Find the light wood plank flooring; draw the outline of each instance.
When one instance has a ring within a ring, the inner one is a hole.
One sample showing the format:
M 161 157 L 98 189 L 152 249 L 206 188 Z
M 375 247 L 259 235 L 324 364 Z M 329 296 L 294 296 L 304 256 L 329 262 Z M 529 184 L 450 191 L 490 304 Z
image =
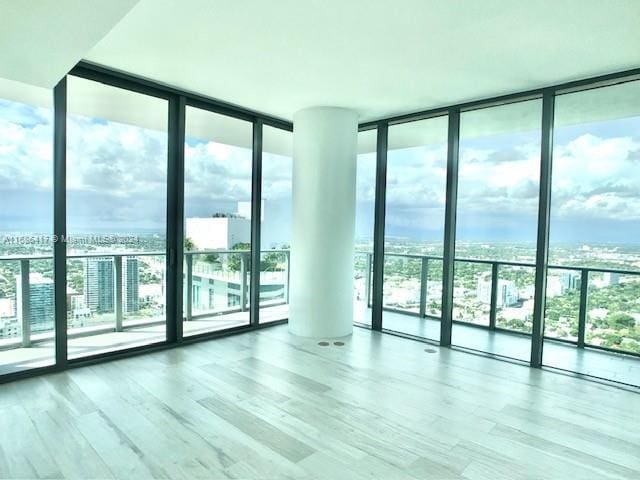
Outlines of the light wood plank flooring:
M 577 479 L 640 478 L 640 394 L 551 372 L 547 372 L 360 329 L 342 346 L 321 347 L 314 341 L 292 337 L 284 325 L 245 334 L 27 380 L 0 385 L 0 478 L 144 478 L 351 479 Z

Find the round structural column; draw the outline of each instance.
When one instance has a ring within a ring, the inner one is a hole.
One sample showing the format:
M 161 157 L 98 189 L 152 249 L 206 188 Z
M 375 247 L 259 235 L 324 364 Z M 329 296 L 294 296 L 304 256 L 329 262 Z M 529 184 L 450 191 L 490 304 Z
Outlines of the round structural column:
M 298 111 L 294 116 L 293 199 L 290 286 L 289 329 L 291 333 L 305 337 L 328 338 L 342 337 L 352 333 L 353 309 L 353 286 L 355 215 L 357 125 L 358 116 L 355 111 L 333 107 L 314 107 Z

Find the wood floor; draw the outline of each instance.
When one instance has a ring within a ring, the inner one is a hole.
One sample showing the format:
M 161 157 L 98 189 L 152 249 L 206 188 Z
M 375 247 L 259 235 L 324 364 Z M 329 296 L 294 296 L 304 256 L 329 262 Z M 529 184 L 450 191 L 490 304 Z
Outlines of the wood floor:
M 0 386 L 0 478 L 179 478 L 420 479 L 640 479 L 640 394 L 559 374 L 529 368 L 360 329 L 342 346 L 319 346 L 313 341 L 291 337 L 283 326 L 12 383 Z

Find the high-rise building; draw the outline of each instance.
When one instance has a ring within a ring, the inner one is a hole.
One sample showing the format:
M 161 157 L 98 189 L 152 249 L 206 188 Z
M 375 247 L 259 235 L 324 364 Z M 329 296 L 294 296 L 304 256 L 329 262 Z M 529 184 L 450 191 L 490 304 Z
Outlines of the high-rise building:
M 195 248 L 201 250 L 212 250 L 217 249 L 228 250 L 238 243 L 250 243 L 251 223 L 248 218 L 241 217 L 234 214 L 202 218 L 186 218 L 186 237 L 190 239 L 194 244 Z
M 519 299 L 519 295 L 518 290 L 514 282 L 510 280 L 498 279 L 497 286 L 497 294 L 496 305 L 498 308 L 510 306 L 517 304 Z M 482 302 L 487 304 L 491 303 L 491 288 L 492 282 L 490 276 L 482 276 L 478 279 L 477 290 L 477 298 Z
M 603 278 L 604 276 L 604 282 L 605 286 L 609 286 L 618 285 L 620 282 L 620 275 L 619 273 L 611 272 L 605 272 Z
M 212 270 L 200 269 L 192 276 L 192 304 L 194 309 L 203 311 L 232 309 L 236 307 L 241 308 L 242 299 L 242 280 L 240 272 L 223 272 Z M 276 302 L 285 297 L 286 282 L 285 278 L 287 273 L 283 271 L 277 272 L 261 272 L 260 279 L 260 303 Z M 246 294 L 248 299 L 248 289 Z M 248 281 L 247 277 L 244 281 Z
M 208 217 L 201 218 L 197 217 L 187 218 L 185 224 L 186 228 L 186 232 L 185 236 L 193 242 L 196 249 L 205 250 L 221 249 L 228 250 L 238 243 L 249 243 L 251 232 L 251 202 L 238 202 L 237 207 L 237 212 L 233 213 L 218 213 Z M 263 198 L 261 210 L 261 219 L 264 220 L 265 202 Z
M 498 289 L 496 307 L 505 307 L 512 306 L 517 304 L 519 299 L 519 293 L 514 281 L 509 280 L 499 280 L 497 287 Z
M 35 272 L 29 274 L 29 299 L 31 323 L 31 332 L 45 331 L 52 329 L 54 325 L 54 283 L 52 279 L 45 277 L 39 273 Z M 23 295 L 21 278 L 19 274 L 16 278 L 16 303 L 17 319 L 22 318 L 22 303 Z
M 85 263 L 85 290 L 84 294 L 86 306 L 95 313 L 111 313 L 115 311 L 115 284 L 113 259 L 109 258 L 88 258 Z M 134 257 L 125 257 L 122 264 L 123 286 L 123 312 L 134 312 L 139 310 L 139 280 L 138 259 Z
M 114 275 L 113 262 L 111 258 L 87 258 L 84 265 L 84 293 L 86 306 L 93 312 L 101 314 L 114 312 L 115 299 L 114 294 Z
M 135 312 L 139 310 L 139 280 L 138 259 L 134 257 L 126 257 L 123 263 L 123 308 L 124 312 Z
M 561 274 L 562 293 L 569 291 L 576 290 L 580 288 L 580 276 L 577 272 L 573 272 L 569 272 L 565 272 Z

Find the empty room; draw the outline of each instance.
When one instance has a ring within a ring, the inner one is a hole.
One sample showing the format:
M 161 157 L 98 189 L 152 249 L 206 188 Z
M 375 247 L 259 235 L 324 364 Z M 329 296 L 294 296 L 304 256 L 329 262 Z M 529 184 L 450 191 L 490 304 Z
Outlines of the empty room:
M 0 479 L 582 480 L 640 479 L 640 0 L 0 0 Z

